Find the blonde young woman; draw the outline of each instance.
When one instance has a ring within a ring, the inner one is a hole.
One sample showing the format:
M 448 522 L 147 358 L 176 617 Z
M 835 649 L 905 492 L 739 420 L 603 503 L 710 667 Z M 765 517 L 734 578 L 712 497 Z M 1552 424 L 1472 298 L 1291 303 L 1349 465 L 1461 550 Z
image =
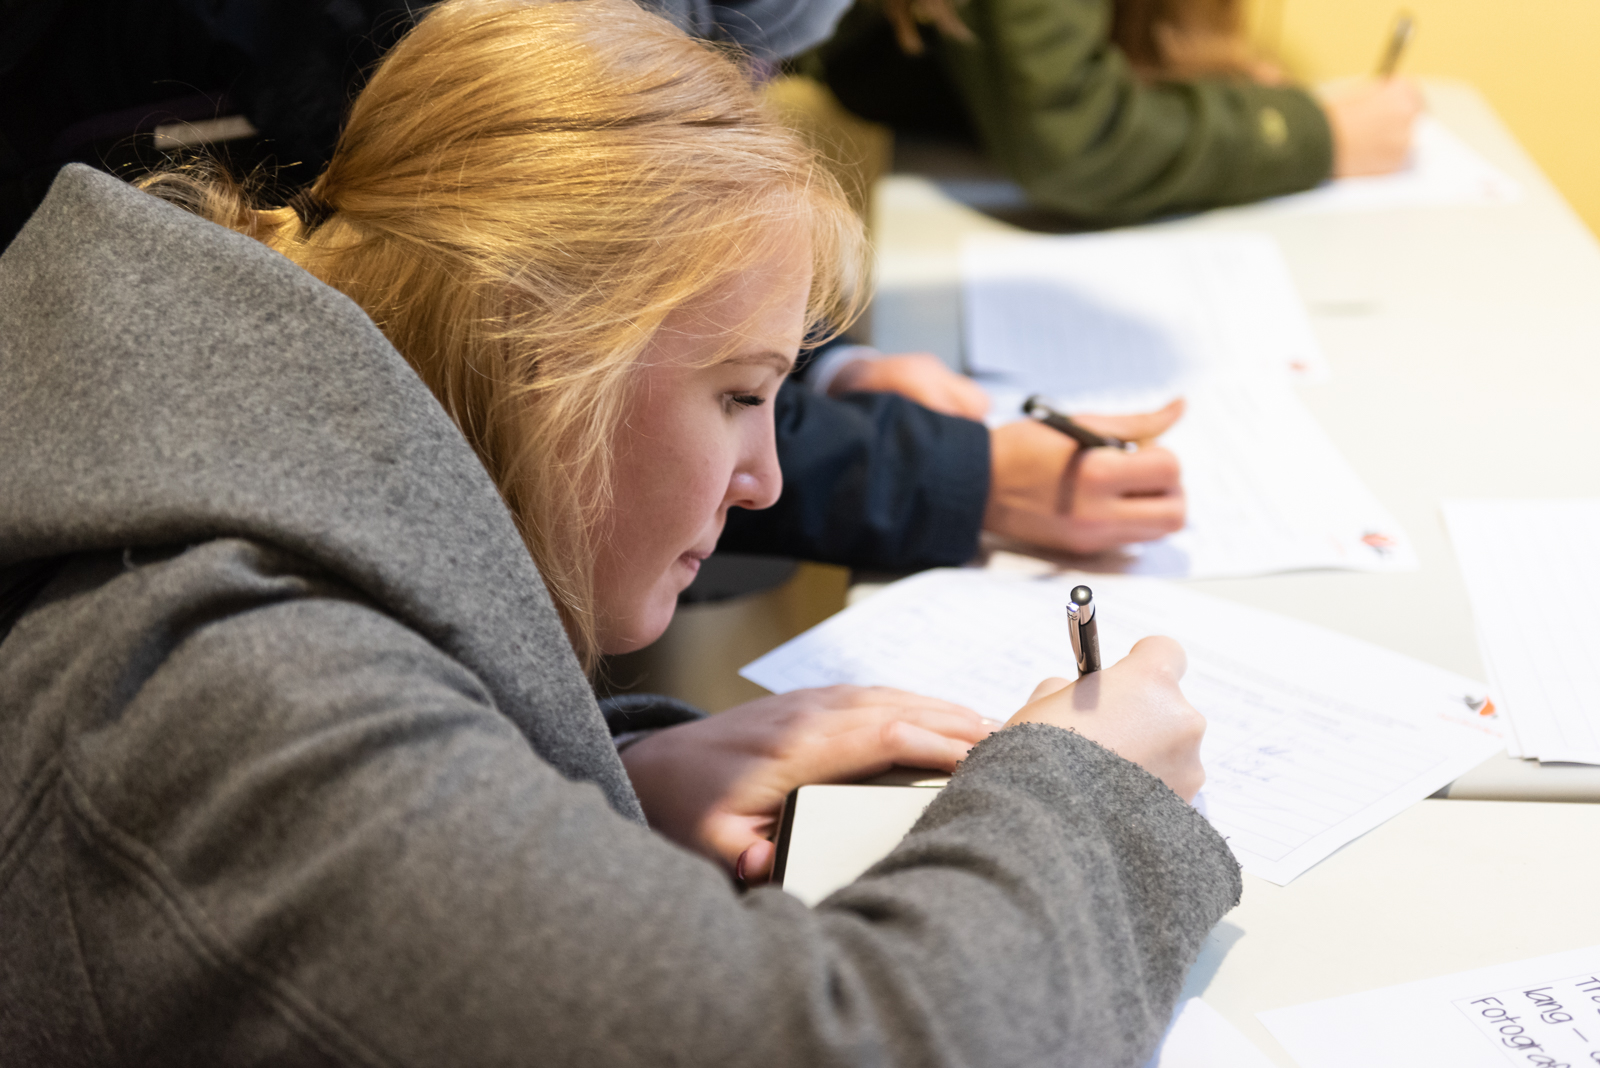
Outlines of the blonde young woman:
M 580 663 L 653 639 L 732 507 L 761 508 L 778 494 L 769 404 L 809 325 L 848 306 L 861 240 L 836 190 L 756 107 L 735 65 L 621 0 L 450 0 L 434 9 L 374 74 L 315 193 L 290 208 L 251 210 L 230 188 L 189 175 L 152 184 L 169 202 L 83 168 L 68 169 L 0 264 L 0 1059 L 9 1064 L 1139 1065 L 1150 1052 L 1205 932 L 1238 896 L 1238 873 L 1223 843 L 1185 802 L 1199 785 L 1199 719 L 1178 691 L 1182 652 L 1156 638 L 1086 684 L 1047 680 L 1002 731 L 946 703 L 875 690 L 792 697 L 657 733 L 617 756 Z M 816 910 L 769 888 L 738 894 L 729 870 L 763 862 L 760 831 L 792 784 L 864 774 L 894 761 L 949 768 L 964 757 L 952 784 L 890 859 Z

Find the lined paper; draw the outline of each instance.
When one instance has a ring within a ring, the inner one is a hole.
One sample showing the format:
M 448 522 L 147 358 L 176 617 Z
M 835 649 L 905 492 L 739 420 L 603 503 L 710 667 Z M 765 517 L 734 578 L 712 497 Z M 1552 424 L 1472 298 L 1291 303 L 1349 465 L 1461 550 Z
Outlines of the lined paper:
M 975 379 L 992 395 L 992 425 L 1021 418 L 1021 401 L 1040 392 L 1071 413 L 1114 413 L 1153 411 L 1182 395 L 1187 414 L 1161 440 L 1182 462 L 1189 525 L 1175 535 L 1082 564 L 1093 570 L 1171 577 L 1236 577 L 1312 568 L 1404 570 L 1417 566 L 1408 539 L 1390 513 L 1374 498 L 1297 396 L 1292 383 L 1325 377 L 1326 366 L 1276 244 L 1265 235 L 1172 235 L 1129 233 L 1064 237 L 986 237 L 972 240 L 962 250 L 967 361 Z
M 960 703 L 1004 721 L 1024 704 L 1039 680 L 1073 673 L 1065 607 L 1070 587 L 1085 581 L 1096 591 L 1103 656 L 1110 665 L 1146 634 L 1167 634 L 1181 641 L 1190 657 L 1183 693 L 1209 720 L 1201 755 L 1208 778 L 1197 806 L 1222 833 L 1246 871 L 1283 885 L 1339 848 L 1498 752 L 1504 746 L 1496 726 L 1475 713 L 1486 690 L 1481 684 L 1348 636 L 1157 581 L 1127 577 L 1068 575 L 1033 579 L 970 569 L 942 569 L 898 582 L 743 668 L 741 675 L 775 692 L 842 683 L 892 686 Z
M 1561 500 L 1452 500 L 1442 506 L 1472 606 L 1479 643 L 1494 699 L 1510 728 L 1508 740 L 1512 755 L 1600 765 L 1600 561 L 1600 499 Z

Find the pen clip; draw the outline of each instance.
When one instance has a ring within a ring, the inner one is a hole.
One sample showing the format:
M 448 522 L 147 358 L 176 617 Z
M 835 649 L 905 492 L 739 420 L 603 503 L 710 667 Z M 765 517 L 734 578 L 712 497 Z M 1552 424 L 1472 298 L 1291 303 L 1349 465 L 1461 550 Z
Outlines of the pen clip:
M 1083 661 L 1083 644 L 1081 628 L 1084 621 L 1080 618 L 1078 606 L 1069 602 L 1067 608 L 1069 619 L 1068 631 L 1075 664 L 1079 666 L 1080 672 Z

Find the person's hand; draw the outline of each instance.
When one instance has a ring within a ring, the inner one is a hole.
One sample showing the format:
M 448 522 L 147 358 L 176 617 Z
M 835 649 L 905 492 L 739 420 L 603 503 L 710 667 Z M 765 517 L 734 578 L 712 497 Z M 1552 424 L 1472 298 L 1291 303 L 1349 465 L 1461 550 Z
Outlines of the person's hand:
M 759 699 L 705 719 L 662 730 L 623 749 L 621 757 L 651 825 L 668 837 L 735 870 L 748 883 L 763 881 L 770 872 L 776 849 L 768 839 L 788 792 L 805 784 L 855 781 L 877 775 L 896 765 L 952 771 L 973 744 L 1000 726 L 961 706 L 888 688 L 843 685 Z
M 1334 155 L 1333 173 L 1337 177 L 1369 176 L 1390 173 L 1404 165 L 1411 147 L 1413 126 L 1424 107 L 1422 95 L 1413 81 L 1403 78 L 1364 82 L 1325 101 L 1323 105 L 1333 133 Z
M 981 421 L 989 409 L 989 397 L 971 379 L 949 369 L 937 356 L 927 353 L 906 353 L 852 361 L 841 368 L 827 387 L 830 396 L 851 392 L 864 391 L 897 393 L 940 413 Z
M 1129 543 L 1156 539 L 1182 529 L 1185 521 L 1185 504 L 1177 458 L 1165 448 L 1146 446 L 1132 453 L 1106 448 L 1082 450 L 1067 436 L 1032 419 L 1002 426 L 991 433 L 991 485 L 984 526 L 991 532 L 1041 547 L 1083 554 L 1102 552 Z M 1081 416 L 1074 419 L 1097 433 L 1145 443 L 1165 432 L 1183 413 L 1181 399 L 1156 413 L 1128 416 Z
M 1112 666 L 1071 683 L 1061 678 L 1046 679 L 1034 692 L 1028 704 L 1013 716 L 1006 726 L 1030 722 L 1046 723 L 1075 731 L 1155 775 L 1187 801 L 1192 801 L 1206 779 L 1198 754 L 1205 727 L 1204 717 L 1187 702 L 1178 685 L 1186 669 L 1186 656 L 1178 642 L 1166 637 L 1147 637 L 1136 644 L 1127 657 Z

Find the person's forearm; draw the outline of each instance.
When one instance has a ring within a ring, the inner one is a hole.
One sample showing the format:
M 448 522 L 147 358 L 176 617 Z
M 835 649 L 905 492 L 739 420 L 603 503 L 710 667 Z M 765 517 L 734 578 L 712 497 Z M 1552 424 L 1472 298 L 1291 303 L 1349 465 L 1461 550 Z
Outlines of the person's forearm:
M 1315 100 L 1303 90 L 1221 78 L 1150 86 L 1140 81 L 1119 51 L 1108 43 L 1105 0 L 1063 0 L 1046 8 L 1016 0 L 974 0 L 964 15 L 979 37 L 977 43 L 945 42 L 941 53 L 991 152 L 1038 204 L 1096 224 L 1134 221 L 1167 212 L 1243 202 L 1310 187 L 1328 176 L 1332 166 L 1332 141 L 1325 115 Z
M 126 743 L 183 723 L 184 746 L 135 751 L 117 764 L 141 789 L 100 776 L 77 799 L 80 862 L 102 876 L 86 883 L 89 951 L 121 962 L 111 993 L 158 990 L 173 1004 L 207 1003 L 223 1055 L 263 1036 L 305 1057 L 330 1045 L 443 1062 L 510 1063 L 531 1048 L 551 1063 L 949 1066 L 1141 1063 L 1156 1040 L 1202 938 L 1238 894 L 1237 871 L 1221 839 L 1160 781 L 1078 735 L 1041 724 L 1008 728 L 979 745 L 907 840 L 860 881 L 812 910 L 776 888 L 737 896 L 723 872 L 617 814 L 591 783 L 571 781 L 540 759 L 462 668 L 401 627 L 354 603 L 293 602 L 208 624 L 205 641 L 186 643 L 139 694 L 139 714 L 113 732 Z M 255 658 L 264 638 L 302 656 L 313 672 L 262 673 Z M 193 1042 L 193 1032 L 169 1022 L 168 1041 Z
M 1034 1065 L 1060 1063 L 1139 1065 L 1151 1054 L 1205 934 L 1240 897 L 1239 870 L 1222 839 L 1193 809 L 1145 771 L 1072 732 L 1031 723 L 1006 729 L 981 742 L 903 844 L 859 880 L 824 902 L 824 909 L 877 917 L 904 917 L 855 936 L 878 945 L 885 959 L 918 961 L 914 932 L 951 905 L 985 922 L 944 931 L 939 956 L 913 965 L 926 977 L 930 1002 L 952 1006 L 939 1016 L 939 1041 L 964 1054 L 963 1063 Z M 1014 941 L 1008 931 L 1050 930 L 1048 939 Z M 1008 976 L 998 987 L 976 980 L 994 967 Z M 978 1045 L 977 1034 L 1009 1034 L 997 1045 Z

